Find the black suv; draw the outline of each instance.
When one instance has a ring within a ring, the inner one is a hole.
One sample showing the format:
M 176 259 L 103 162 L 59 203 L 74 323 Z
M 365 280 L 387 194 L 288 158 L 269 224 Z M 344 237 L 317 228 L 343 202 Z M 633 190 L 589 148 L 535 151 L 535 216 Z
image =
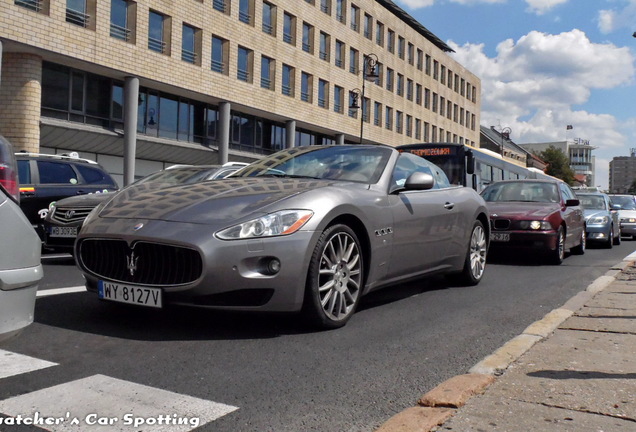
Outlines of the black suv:
M 49 205 L 53 202 L 66 197 L 101 192 L 118 190 L 118 186 L 114 179 L 96 162 L 80 158 L 75 152 L 70 155 L 49 155 L 20 152 L 15 154 L 18 165 L 18 169 L 20 188 L 20 205 L 23 211 L 42 239 L 43 237 L 42 222 L 49 210 Z

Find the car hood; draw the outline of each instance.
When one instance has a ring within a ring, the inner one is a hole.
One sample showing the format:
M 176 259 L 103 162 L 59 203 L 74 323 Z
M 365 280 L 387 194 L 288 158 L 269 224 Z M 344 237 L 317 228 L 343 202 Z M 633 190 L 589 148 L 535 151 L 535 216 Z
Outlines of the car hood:
M 521 202 L 520 202 L 485 202 L 492 217 L 500 217 L 512 219 L 542 219 L 547 217 L 553 213 L 558 212 L 560 208 L 560 204 L 556 203 Z
M 587 220 L 594 217 L 608 217 L 610 213 L 606 210 L 590 209 L 584 209 L 584 216 L 586 220 Z
M 207 224 L 211 223 L 220 224 L 238 221 L 251 215 L 258 215 L 280 209 L 271 207 L 276 203 L 313 190 L 340 185 L 369 187 L 368 185 L 307 179 L 259 178 L 231 178 L 187 185 L 182 185 L 158 189 L 152 184 L 133 185 L 117 194 L 99 213 L 100 218 L 160 220 Z M 301 204 L 296 202 L 294 209 Z
M 618 210 L 618 214 L 620 218 L 636 218 L 636 210 Z
M 55 202 L 57 207 L 94 207 L 109 199 L 114 196 L 117 192 L 105 192 L 101 193 L 95 193 L 73 196 L 61 199 Z

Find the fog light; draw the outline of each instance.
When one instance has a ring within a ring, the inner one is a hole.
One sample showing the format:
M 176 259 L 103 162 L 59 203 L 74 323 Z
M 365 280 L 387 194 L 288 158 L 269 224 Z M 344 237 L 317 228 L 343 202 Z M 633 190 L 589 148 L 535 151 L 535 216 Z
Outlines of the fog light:
M 267 270 L 270 275 L 272 275 L 276 274 L 280 271 L 281 267 L 281 264 L 279 260 L 275 258 L 273 258 L 267 262 Z

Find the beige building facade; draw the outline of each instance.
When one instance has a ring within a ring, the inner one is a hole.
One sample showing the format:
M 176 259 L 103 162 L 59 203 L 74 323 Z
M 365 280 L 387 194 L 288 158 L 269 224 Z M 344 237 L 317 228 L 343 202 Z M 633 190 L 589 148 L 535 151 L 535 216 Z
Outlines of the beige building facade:
M 451 48 L 389 0 L 190 0 L 170 1 L 148 0 L 0 0 L 0 35 L 2 66 L 0 77 L 0 131 L 20 150 L 49 153 L 74 151 L 100 162 L 122 183 L 173 163 L 221 163 L 231 160 L 248 161 L 286 147 L 314 144 L 370 143 L 396 145 L 432 141 L 458 142 L 478 147 L 481 80 L 449 56 Z

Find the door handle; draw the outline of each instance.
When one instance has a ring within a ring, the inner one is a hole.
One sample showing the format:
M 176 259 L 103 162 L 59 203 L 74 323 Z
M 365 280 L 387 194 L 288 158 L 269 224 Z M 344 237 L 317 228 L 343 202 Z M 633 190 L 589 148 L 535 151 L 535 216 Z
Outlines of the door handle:
M 444 204 L 444 208 L 448 210 L 450 210 L 454 208 L 455 204 L 453 203 L 448 202 Z

